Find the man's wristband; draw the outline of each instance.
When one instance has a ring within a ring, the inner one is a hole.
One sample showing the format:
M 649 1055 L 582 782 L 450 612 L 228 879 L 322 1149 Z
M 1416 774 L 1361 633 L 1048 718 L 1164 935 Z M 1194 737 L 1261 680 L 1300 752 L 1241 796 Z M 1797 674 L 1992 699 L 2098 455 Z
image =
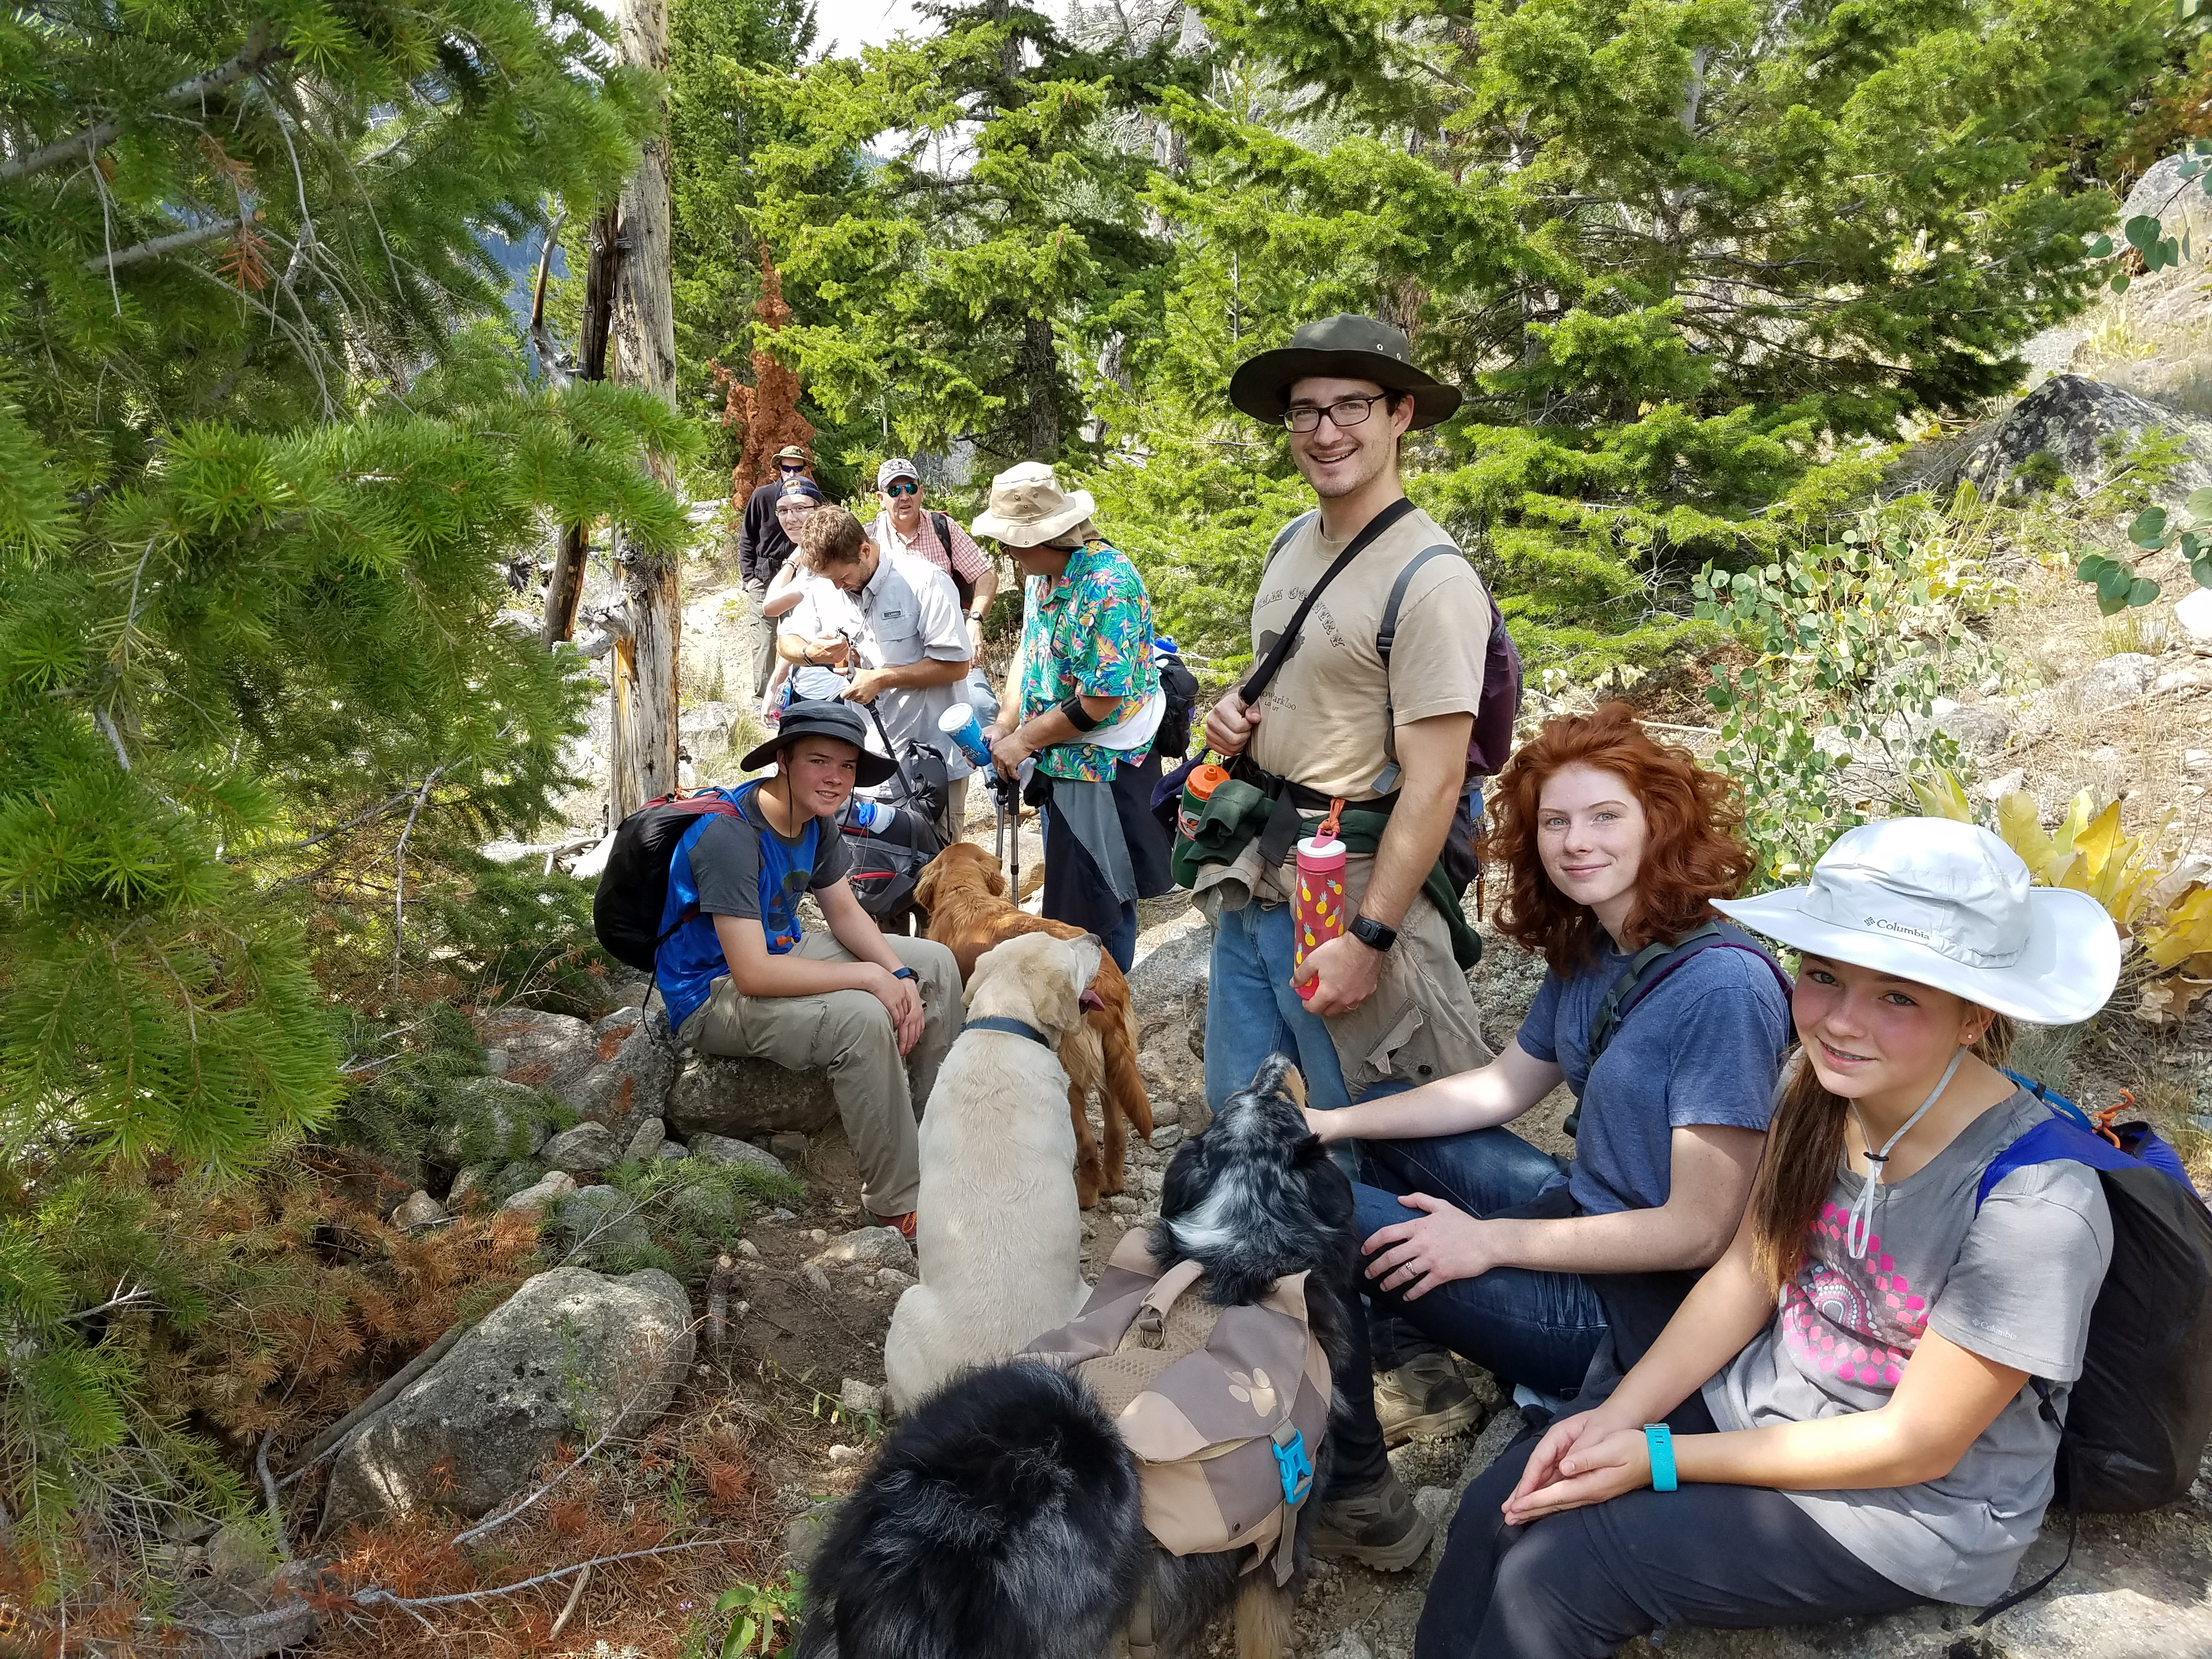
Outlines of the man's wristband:
M 1677 1468 L 1669 1425 L 1661 1422 L 1646 1424 L 1644 1428 L 1650 1466 L 1652 1490 L 1661 1492 L 1673 1492 L 1678 1489 Z
M 1090 732 L 1101 724 L 1101 719 L 1087 713 L 1079 696 L 1071 696 L 1058 707 L 1078 732 Z
M 1348 925 L 1347 930 L 1351 936 L 1378 952 L 1386 952 L 1391 949 L 1397 939 L 1397 930 L 1370 917 L 1355 916 Z
M 914 969 L 904 965 L 892 970 L 892 978 L 918 981 L 918 977 Z

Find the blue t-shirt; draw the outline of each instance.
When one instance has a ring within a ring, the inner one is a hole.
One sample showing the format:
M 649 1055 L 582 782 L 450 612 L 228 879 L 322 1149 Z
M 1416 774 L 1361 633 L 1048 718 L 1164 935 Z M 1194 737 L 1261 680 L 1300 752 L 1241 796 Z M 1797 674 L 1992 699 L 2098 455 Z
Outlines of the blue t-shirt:
M 1568 977 L 1548 972 L 1516 1037 L 1532 1058 L 1558 1062 L 1582 1106 L 1570 1191 L 1583 1210 L 1595 1214 L 1662 1206 L 1670 1194 L 1673 1129 L 1713 1124 L 1765 1131 L 1770 1122 L 1781 1054 L 1790 1030 L 1789 1007 L 1772 970 L 1745 950 L 1715 947 L 1698 951 L 1650 989 L 1623 1021 L 1594 1069 L 1588 1062 L 1589 1036 L 1599 1005 L 1628 965 L 1628 955 L 1609 945 L 1595 963 Z

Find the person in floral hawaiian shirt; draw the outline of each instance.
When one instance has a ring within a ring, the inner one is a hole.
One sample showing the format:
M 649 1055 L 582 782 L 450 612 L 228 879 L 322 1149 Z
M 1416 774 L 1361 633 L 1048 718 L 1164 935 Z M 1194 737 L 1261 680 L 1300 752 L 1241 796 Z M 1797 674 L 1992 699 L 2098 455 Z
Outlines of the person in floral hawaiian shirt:
M 975 523 L 975 534 L 997 539 L 1026 579 L 1023 637 L 1000 716 L 988 734 L 997 770 L 1012 779 L 1031 763 L 1027 798 L 1045 806 L 1046 854 L 1042 915 L 1096 933 L 1125 971 L 1133 959 L 1137 900 L 1171 888 L 1166 837 L 1149 809 L 1160 765 L 1152 749 L 1166 704 L 1153 653 L 1154 629 L 1149 597 L 1135 566 L 1099 533 L 1090 517 L 1096 503 L 1087 491 L 1063 492 L 1050 465 L 1028 461 L 994 477 L 989 507 Z

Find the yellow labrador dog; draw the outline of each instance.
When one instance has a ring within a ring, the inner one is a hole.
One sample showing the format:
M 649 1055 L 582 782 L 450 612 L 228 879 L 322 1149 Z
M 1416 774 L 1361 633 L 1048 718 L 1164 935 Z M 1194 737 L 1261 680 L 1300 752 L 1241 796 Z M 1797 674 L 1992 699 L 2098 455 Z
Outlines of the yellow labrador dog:
M 941 1067 L 920 1127 L 919 1248 L 922 1282 L 902 1294 L 885 1340 L 886 1379 L 891 1405 L 907 1414 L 962 1370 L 1006 1358 L 1077 1314 L 1089 1292 L 1079 1272 L 1080 1215 L 1073 1170 L 1075 1149 L 1058 1045 L 1080 1025 L 1103 952 L 1097 939 L 1029 933 L 999 944 L 979 957 L 965 993 L 969 1019 Z

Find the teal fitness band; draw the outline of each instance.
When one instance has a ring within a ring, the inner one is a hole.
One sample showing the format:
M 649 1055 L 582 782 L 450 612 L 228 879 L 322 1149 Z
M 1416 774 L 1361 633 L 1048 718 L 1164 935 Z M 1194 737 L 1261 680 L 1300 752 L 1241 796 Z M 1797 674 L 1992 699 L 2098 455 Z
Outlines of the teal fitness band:
M 1652 1490 L 1661 1492 L 1671 1492 L 1677 1490 L 1678 1479 L 1670 1426 L 1662 1422 L 1644 1425 L 1650 1465 Z

